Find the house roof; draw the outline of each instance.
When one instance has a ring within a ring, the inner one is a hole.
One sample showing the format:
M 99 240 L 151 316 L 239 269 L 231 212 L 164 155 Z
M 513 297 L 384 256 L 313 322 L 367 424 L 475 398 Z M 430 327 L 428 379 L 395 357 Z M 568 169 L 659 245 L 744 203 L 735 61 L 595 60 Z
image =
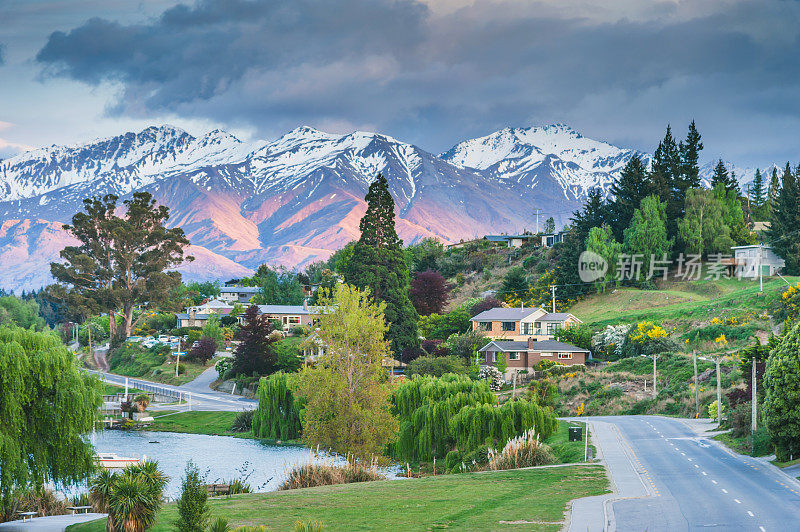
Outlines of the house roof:
M 573 352 L 578 352 L 589 353 L 588 350 L 569 344 L 552 340 L 533 341 L 533 346 L 530 350 L 528 342 L 514 341 L 493 341 L 488 344 L 479 350 L 480 352 L 493 351 L 509 352 L 522 351 L 550 351 Z
M 548 313 L 538 319 L 541 321 L 563 321 L 572 316 L 570 313 Z
M 541 309 L 537 307 L 527 308 L 509 308 L 497 307 L 482 312 L 470 319 L 470 321 L 514 321 L 522 319 Z
M 198 308 L 225 308 L 232 309 L 232 306 L 226 302 L 222 301 L 218 299 L 214 299 L 205 303 L 196 307 Z
M 280 314 L 303 315 L 310 314 L 314 309 L 304 307 L 303 305 L 258 305 L 259 311 L 263 314 Z
M 254 294 L 258 292 L 260 288 L 256 287 L 232 286 L 234 287 L 224 287 L 220 288 L 220 293 L 243 293 Z
M 752 245 L 731 246 L 730 250 L 731 249 L 735 250 L 736 249 L 753 249 L 762 248 L 766 250 L 767 249 L 772 250 L 771 246 L 763 244 L 754 244 Z
M 524 234 L 520 235 L 486 235 L 483 239 L 494 242 L 504 242 L 513 239 L 524 239 L 533 238 L 537 235 Z
M 199 314 L 195 314 L 194 318 L 198 320 L 205 320 L 209 319 L 211 315 L 209 314 L 201 314 L 197 313 Z M 176 317 L 178 320 L 183 319 L 189 319 L 190 315 L 187 313 L 175 313 Z

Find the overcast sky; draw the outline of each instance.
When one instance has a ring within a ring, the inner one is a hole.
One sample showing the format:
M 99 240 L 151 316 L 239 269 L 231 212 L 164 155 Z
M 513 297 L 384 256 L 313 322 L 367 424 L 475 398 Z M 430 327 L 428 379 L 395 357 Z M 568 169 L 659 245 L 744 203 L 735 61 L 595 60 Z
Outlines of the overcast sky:
M 505 127 L 566 123 L 584 135 L 651 152 L 669 121 L 680 137 L 693 117 L 705 139 L 705 161 L 721 156 L 745 167 L 800 159 L 800 2 L 784 0 L 697 0 L 675 1 L 591 0 L 206 0 L 181 4 L 164 0 L 0 0 L 0 158 L 33 146 L 79 142 L 168 122 L 198 135 L 218 126 L 246 139 L 273 138 L 301 124 L 340 134 L 358 129 L 383 132 L 433 152 L 442 152 L 457 142 Z

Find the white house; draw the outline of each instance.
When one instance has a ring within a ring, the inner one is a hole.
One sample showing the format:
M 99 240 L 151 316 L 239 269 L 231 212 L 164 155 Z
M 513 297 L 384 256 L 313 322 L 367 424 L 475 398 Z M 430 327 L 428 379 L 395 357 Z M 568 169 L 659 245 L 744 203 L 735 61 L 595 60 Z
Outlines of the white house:
M 762 275 L 774 275 L 776 271 L 785 266 L 785 261 L 776 254 L 771 247 L 763 244 L 754 245 L 736 246 L 731 248 L 734 253 L 734 262 L 736 266 L 736 273 L 738 277 L 751 278 L 756 278 L 759 274 L 759 264 L 761 267 Z
M 259 291 L 259 287 L 229 286 L 225 286 L 220 289 L 220 296 L 217 298 L 230 304 L 239 303 L 245 304 L 249 303 L 251 298 Z

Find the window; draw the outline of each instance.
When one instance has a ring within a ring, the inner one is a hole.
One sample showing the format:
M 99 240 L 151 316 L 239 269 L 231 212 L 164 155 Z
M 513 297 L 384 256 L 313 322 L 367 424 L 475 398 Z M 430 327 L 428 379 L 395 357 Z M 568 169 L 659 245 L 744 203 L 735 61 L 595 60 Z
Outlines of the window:
M 480 330 L 485 331 L 491 331 L 492 329 L 492 322 L 479 322 Z
M 533 324 L 531 323 L 523 323 L 525 322 L 521 323 L 522 333 L 524 335 L 530 335 L 534 334 L 533 331 Z
M 491 352 L 491 362 L 494 363 L 497 361 L 497 353 L 495 352 Z
M 516 323 L 512 321 L 513 322 L 502 322 L 502 330 L 505 331 L 515 331 L 516 329 Z
M 520 353 L 518 352 L 513 352 L 509 353 L 509 360 L 520 360 Z
M 559 322 L 548 322 L 547 326 L 547 330 L 548 334 L 552 334 L 557 330 L 562 328 L 562 324 Z
M 571 359 L 573 358 L 573 354 L 572 353 L 568 353 L 563 352 L 559 353 L 558 354 L 558 359 Z

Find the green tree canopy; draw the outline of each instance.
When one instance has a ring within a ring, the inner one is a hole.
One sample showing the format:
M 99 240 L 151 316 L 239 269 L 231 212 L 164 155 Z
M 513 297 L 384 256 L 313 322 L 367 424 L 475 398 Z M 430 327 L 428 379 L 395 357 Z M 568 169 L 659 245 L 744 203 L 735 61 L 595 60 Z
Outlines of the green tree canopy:
M 725 224 L 730 228 L 730 235 L 735 244 L 751 244 L 755 243 L 755 236 L 746 223 L 741 200 L 735 190 L 728 190 L 719 182 L 713 189 L 713 194 L 715 198 L 719 200 L 723 208 L 723 217 Z
M 237 329 L 236 338 L 241 341 L 234 351 L 232 370 L 236 375 L 265 375 L 273 373 L 278 369 L 274 344 L 280 339 L 280 334 L 275 332 L 274 326 L 266 314 L 260 314 L 256 305 L 251 305 L 244 313 L 244 323 Z
M 630 255 L 642 255 L 642 272 L 645 278 L 653 274 L 652 268 L 651 257 L 656 261 L 663 260 L 672 247 L 672 241 L 667 238 L 666 217 L 666 203 L 659 201 L 657 196 L 653 195 L 643 199 L 639 207 L 635 211 L 629 227 L 625 230 L 624 251 Z
M 302 305 L 305 298 L 303 287 L 298 278 L 298 274 L 283 267 L 273 268 L 263 263 L 257 270 L 255 277 L 260 290 L 252 300 L 254 304 L 261 305 Z
M 767 238 L 774 251 L 785 260 L 785 266 L 786 272 L 793 275 L 800 274 L 800 186 L 797 181 L 799 172 L 793 172 L 788 162 L 783 175 L 780 189 L 772 205 L 770 219 L 770 226 L 766 233 Z
M 716 187 L 718 184 L 723 186 L 726 191 L 733 191 L 738 193 L 738 183 L 735 178 L 733 172 L 729 172 L 722 159 L 719 159 L 714 169 L 711 181 L 712 188 Z
M 756 169 L 756 173 L 749 192 L 749 197 L 751 204 L 751 211 L 755 220 L 763 220 L 766 213 L 764 207 L 766 206 L 767 194 L 767 189 L 764 178 L 759 169 Z
M 789 330 L 771 352 L 767 361 L 765 378 L 766 394 L 764 405 L 764 413 L 767 427 L 774 443 L 778 460 L 785 461 L 800 454 L 800 322 Z
M 12 295 L 0 297 L 0 325 L 16 325 L 23 328 L 33 328 L 37 330 L 42 330 L 45 326 L 45 321 L 39 314 L 39 305 L 33 300 L 23 300 Z
M 81 437 L 92 429 L 101 401 L 99 380 L 80 372 L 73 355 L 54 333 L 34 331 L 17 327 L 0 326 L 0 429 L 0 495 L 5 503 L 12 489 L 32 485 L 40 486 L 48 482 L 60 485 L 70 485 L 87 479 L 94 468 L 92 447 Z
M 724 222 L 724 205 L 714 196 L 712 191 L 701 189 L 690 189 L 686 197 L 686 213 L 684 218 L 679 221 L 680 236 L 685 245 L 687 252 L 702 255 L 709 253 L 720 253 L 728 251 L 734 243 L 730 236 L 730 229 Z
M 609 205 L 611 220 L 611 226 L 616 240 L 621 241 L 624 237 L 624 231 L 630 224 L 634 212 L 639 206 L 642 200 L 653 192 L 651 183 L 648 178 L 646 166 L 639 155 L 634 154 L 626 164 L 619 177 L 612 185 L 608 193 L 615 199 Z
M 606 261 L 608 268 L 604 276 L 594 282 L 598 292 L 599 293 L 605 292 L 609 285 L 614 282 L 619 256 L 622 250 L 622 246 L 614 238 L 610 226 L 604 224 L 602 227 L 594 227 L 590 229 L 586 242 L 586 250 L 594 253 L 600 256 Z
M 112 195 L 84 200 L 85 212 L 76 213 L 65 229 L 81 243 L 77 246 L 68 246 L 59 254 L 64 261 L 51 263 L 51 273 L 64 289 L 57 293 L 64 297 L 68 304 L 85 317 L 100 310 L 123 319 L 121 334 L 127 337 L 135 325 L 133 318 L 135 308 L 154 308 L 167 301 L 181 281 L 180 274 L 166 270 L 194 257 L 184 257 L 184 249 L 189 243 L 181 228 L 166 229 L 165 224 L 169 217 L 168 207 L 157 205 L 150 193 L 136 191 L 132 198 L 124 201 L 126 212 L 123 216 L 116 216 L 117 197 Z M 111 320 L 111 338 L 118 338 L 116 320 Z M 141 313 L 139 319 L 146 318 L 146 313 Z
M 386 373 L 381 364 L 390 356 L 389 345 L 384 335 L 389 331 L 384 318 L 385 302 L 376 303 L 367 289 L 362 290 L 348 285 L 338 285 L 333 294 L 327 292 L 321 299 L 321 310 L 317 316 L 319 327 L 317 333 L 325 349 L 316 366 L 305 368 L 300 375 L 300 390 L 307 399 L 303 437 L 304 441 L 311 446 L 319 445 L 343 454 L 351 453 L 360 459 L 382 454 L 384 446 L 397 438 L 398 422 L 390 412 L 389 391 L 385 382 Z
M 527 281 L 527 272 L 519 265 L 508 270 L 503 280 L 499 294 L 501 298 L 507 302 L 518 300 L 522 300 L 529 288 L 529 284 Z
M 367 210 L 360 222 L 361 237 L 354 247 L 352 256 L 347 263 L 344 276 L 347 283 L 360 288 L 369 288 L 372 297 L 385 303 L 385 318 L 389 324 L 388 337 L 396 357 L 400 357 L 405 352 L 414 353 L 418 350 L 419 342 L 417 327 L 417 313 L 409 298 L 409 271 L 402 245 L 395 228 L 395 204 L 390 194 L 387 180 L 379 173 L 366 194 Z

